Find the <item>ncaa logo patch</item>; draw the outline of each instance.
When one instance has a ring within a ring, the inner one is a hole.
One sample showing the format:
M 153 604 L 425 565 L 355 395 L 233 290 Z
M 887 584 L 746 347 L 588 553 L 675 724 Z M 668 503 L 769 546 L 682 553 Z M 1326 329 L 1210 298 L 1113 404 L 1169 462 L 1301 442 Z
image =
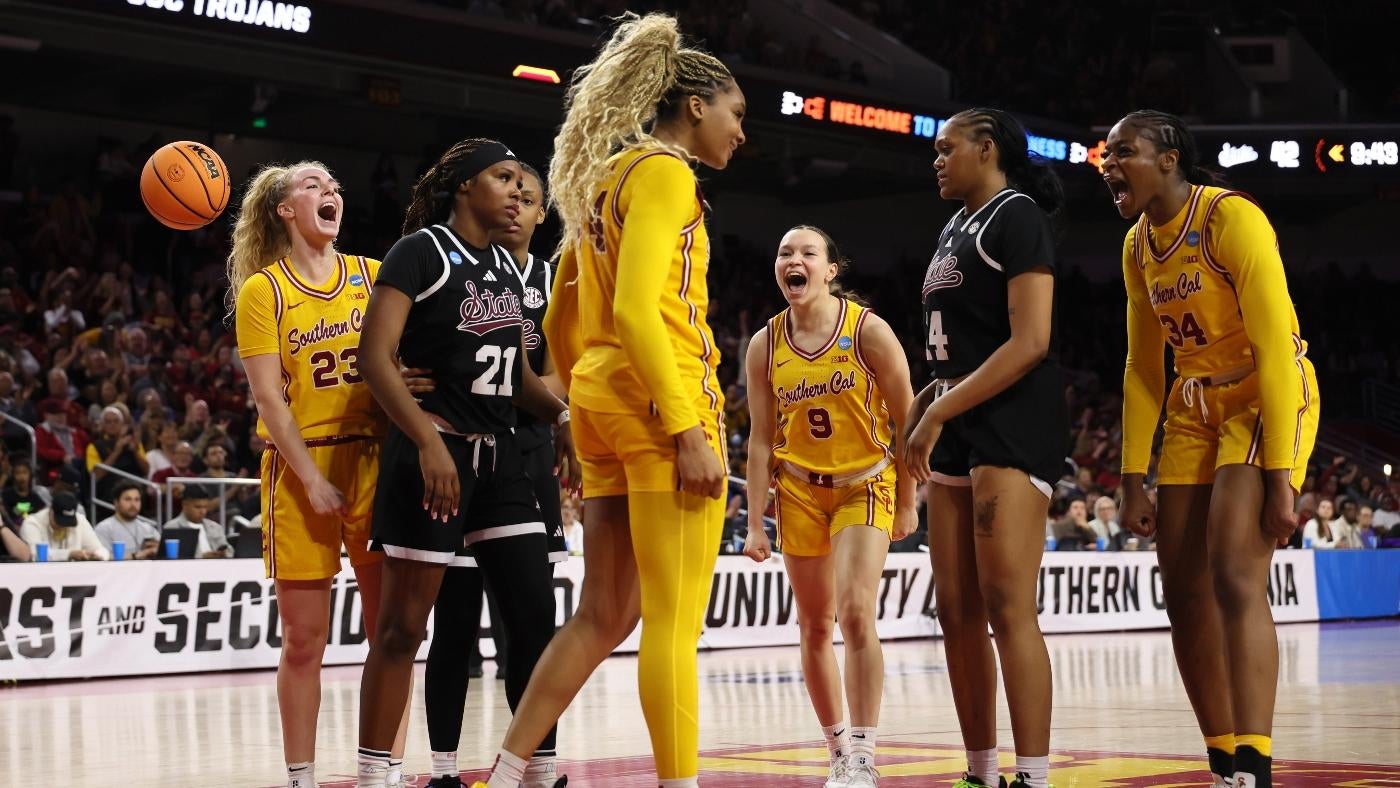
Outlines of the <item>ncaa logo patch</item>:
M 1185 240 L 1187 245 L 1193 247 L 1198 246 L 1200 241 L 1200 232 L 1193 230 L 1188 232 Z
M 967 229 L 968 234 L 976 234 L 979 230 L 981 226 L 979 221 L 974 221 Z
M 850 336 L 841 336 L 837 342 L 838 347 L 843 350 L 849 350 L 854 345 Z
M 526 308 L 535 309 L 539 308 L 545 305 L 545 299 L 540 290 L 532 286 L 525 287 L 523 303 Z
M 352 286 L 361 286 L 364 282 L 364 277 L 358 274 L 354 274 L 349 277 L 348 283 Z
M 454 265 L 460 265 L 463 263 L 463 259 L 461 255 L 456 251 L 450 251 L 448 256 L 450 261 Z

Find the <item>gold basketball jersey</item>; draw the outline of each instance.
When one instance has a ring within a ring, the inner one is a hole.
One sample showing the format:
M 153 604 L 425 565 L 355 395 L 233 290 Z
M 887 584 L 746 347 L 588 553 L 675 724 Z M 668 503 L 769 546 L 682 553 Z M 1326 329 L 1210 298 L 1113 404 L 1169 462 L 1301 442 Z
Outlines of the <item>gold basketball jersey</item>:
M 358 368 L 359 342 L 364 313 L 380 264 L 378 260 L 338 255 L 338 269 L 329 282 L 313 285 L 303 281 L 284 258 L 249 277 L 240 294 L 237 312 L 238 349 L 243 357 L 276 353 L 280 359 L 283 400 L 288 404 L 304 439 L 354 435 L 382 436 L 385 422 Z M 259 436 L 272 440 L 260 418 L 258 426 Z
M 778 404 L 773 450 L 775 460 L 788 462 L 810 472 L 823 475 L 840 476 L 868 469 L 891 454 L 891 419 L 886 403 L 876 386 L 875 377 L 860 353 L 860 329 L 870 311 L 842 298 L 840 315 L 834 332 L 822 347 L 810 353 L 794 345 L 789 330 L 789 309 L 778 314 L 768 322 L 769 363 L 768 374 L 771 392 Z

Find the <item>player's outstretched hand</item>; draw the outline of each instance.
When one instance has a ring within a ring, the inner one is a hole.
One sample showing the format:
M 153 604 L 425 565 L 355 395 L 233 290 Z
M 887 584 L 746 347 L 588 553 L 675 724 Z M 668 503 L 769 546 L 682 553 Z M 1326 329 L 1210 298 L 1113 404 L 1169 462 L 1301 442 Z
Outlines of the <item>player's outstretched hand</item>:
M 676 436 L 678 446 L 677 465 L 682 490 L 688 493 L 718 499 L 723 496 L 727 481 L 725 470 L 716 451 L 709 443 L 701 426 L 697 425 Z
M 435 435 L 428 447 L 420 447 L 420 464 L 424 481 L 424 496 L 422 504 L 432 519 L 447 522 L 450 516 L 457 514 L 460 496 L 460 482 L 456 465 L 441 436 Z
M 771 542 L 765 530 L 750 527 L 747 532 L 743 553 L 756 562 L 762 563 L 768 559 L 772 554 Z

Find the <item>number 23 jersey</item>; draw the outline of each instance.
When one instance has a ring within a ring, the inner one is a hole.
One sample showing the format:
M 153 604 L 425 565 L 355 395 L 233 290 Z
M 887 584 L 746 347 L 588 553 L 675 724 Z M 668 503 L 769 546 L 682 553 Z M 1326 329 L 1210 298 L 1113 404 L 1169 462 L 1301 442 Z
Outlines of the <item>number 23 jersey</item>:
M 413 299 L 399 345 L 400 358 L 407 367 L 428 369 L 435 385 L 434 391 L 419 396 L 424 410 L 446 421 L 456 433 L 491 434 L 505 432 L 517 424 L 512 398 L 522 382 L 522 365 L 528 361 L 521 357 L 523 323 L 522 290 L 515 264 L 507 251 L 495 245 L 488 249 L 474 248 L 450 228 L 437 224 L 401 238 L 387 253 L 375 286 L 392 287 Z
M 956 213 L 939 236 L 939 245 L 926 272 L 922 287 L 927 358 L 932 378 L 951 379 L 969 375 L 1010 338 L 1007 283 L 1010 279 L 1039 267 L 1055 268 L 1053 240 L 1048 217 L 1031 198 L 1012 189 L 1005 189 L 969 216 L 964 209 Z M 1051 355 L 1056 341 L 1052 330 Z
M 273 263 L 248 278 L 240 291 L 236 311 L 236 333 L 240 356 L 278 355 L 281 369 L 281 392 L 304 439 L 344 436 L 382 436 L 385 422 L 358 370 L 359 341 L 364 314 L 380 262 L 362 257 L 337 255 L 337 268 L 327 283 L 308 284 L 295 272 L 287 258 Z M 273 441 L 260 417 L 257 432 L 267 442 Z

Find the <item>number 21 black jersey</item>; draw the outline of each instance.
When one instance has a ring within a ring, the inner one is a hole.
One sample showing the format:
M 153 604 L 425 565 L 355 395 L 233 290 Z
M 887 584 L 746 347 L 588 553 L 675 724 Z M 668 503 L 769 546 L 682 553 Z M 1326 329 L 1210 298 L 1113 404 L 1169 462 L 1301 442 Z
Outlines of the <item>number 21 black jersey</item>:
M 941 232 L 938 247 L 927 269 L 922 288 L 926 354 L 933 378 L 952 379 L 970 374 L 1010 337 L 1007 284 L 1011 278 L 1042 266 L 1055 270 L 1053 238 L 1048 217 L 1029 196 L 1008 188 L 1000 192 L 970 216 L 959 210 Z

